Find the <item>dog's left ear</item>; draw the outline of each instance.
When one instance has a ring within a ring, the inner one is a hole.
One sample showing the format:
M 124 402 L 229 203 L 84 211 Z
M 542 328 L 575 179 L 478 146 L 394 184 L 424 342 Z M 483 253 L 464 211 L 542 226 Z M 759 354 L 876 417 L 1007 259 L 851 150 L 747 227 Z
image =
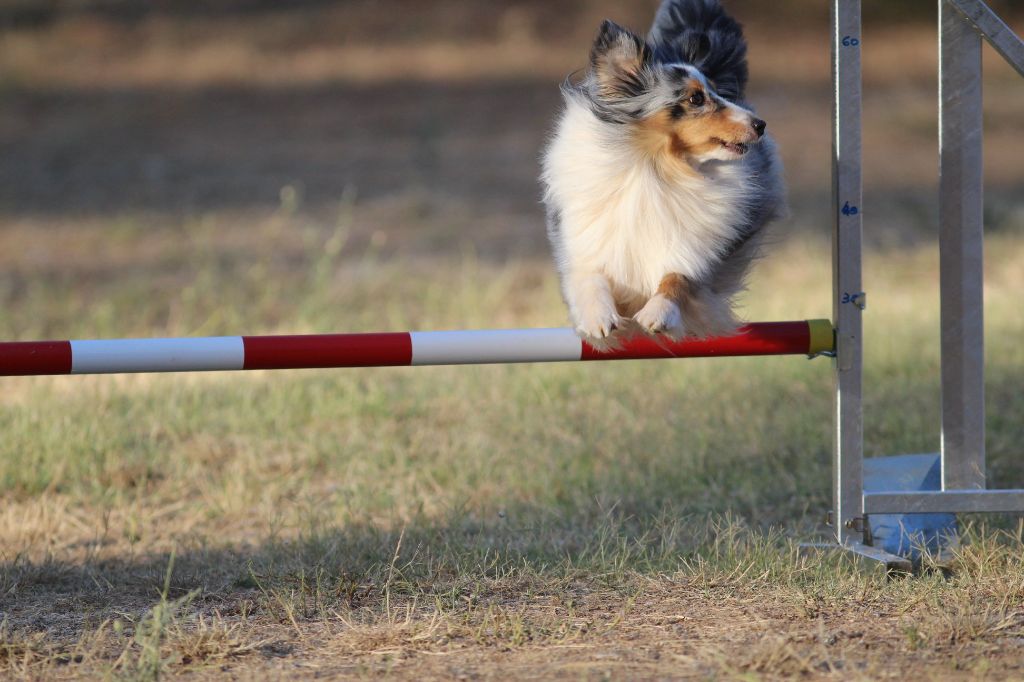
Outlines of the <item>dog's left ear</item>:
M 644 39 L 610 20 L 605 20 L 602 25 L 591 52 L 591 64 L 597 83 L 600 95 L 609 99 L 617 99 L 638 96 L 645 90 L 644 68 L 651 58 L 651 51 Z

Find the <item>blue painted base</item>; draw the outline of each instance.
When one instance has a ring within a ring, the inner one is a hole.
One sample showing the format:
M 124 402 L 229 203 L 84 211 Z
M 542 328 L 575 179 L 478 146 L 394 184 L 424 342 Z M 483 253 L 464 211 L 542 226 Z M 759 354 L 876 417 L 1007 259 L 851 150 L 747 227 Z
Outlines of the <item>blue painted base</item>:
M 933 513 L 929 514 L 878 514 L 869 517 L 872 545 L 885 551 L 917 561 L 921 558 L 922 549 L 933 556 L 956 544 L 958 535 L 957 520 L 955 514 Z M 864 460 L 864 492 L 924 491 L 941 489 L 941 465 L 939 454 L 923 454 L 868 458 Z

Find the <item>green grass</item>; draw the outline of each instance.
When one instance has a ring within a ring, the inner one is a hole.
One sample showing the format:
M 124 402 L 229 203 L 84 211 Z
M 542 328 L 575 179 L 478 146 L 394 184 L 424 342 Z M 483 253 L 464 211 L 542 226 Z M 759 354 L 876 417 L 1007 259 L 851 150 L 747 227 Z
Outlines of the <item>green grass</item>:
M 570 652 L 623 636 L 685 592 L 698 613 L 755 605 L 807 632 L 846 613 L 882 651 L 901 651 L 897 668 L 914 669 L 919 651 L 980 666 L 991 643 L 1021 634 L 1020 545 L 1017 534 L 981 529 L 949 582 L 935 576 L 889 585 L 838 558 L 797 556 L 797 542 L 823 532 L 817 522 L 830 503 L 831 381 L 828 360 L 752 359 L 5 380 L 0 416 L 4 554 L 0 570 L 6 671 L 26 677 L 52 671 L 148 677 L 183 670 L 205 675 L 224 665 L 271 674 L 278 659 L 343 661 L 352 675 L 398 673 L 416 652 L 516 652 L 528 668 L 547 646 Z M 3 337 L 248 333 L 559 325 L 565 317 L 548 264 L 493 265 L 471 257 L 398 266 L 344 252 L 341 229 L 308 234 L 298 260 L 224 261 L 202 237 L 179 246 L 168 267 L 185 271 L 173 285 L 142 274 L 97 279 L 82 289 L 26 276 L 8 278 L 0 328 Z M 867 278 L 866 444 L 871 455 L 935 451 L 938 445 L 938 363 L 934 252 L 870 253 Z M 1024 325 L 1016 297 L 1023 243 L 1011 235 L 993 240 L 988 275 L 989 462 L 995 485 L 1020 484 L 1018 446 L 1024 354 L 1017 341 Z M 783 247 L 757 271 L 747 313 L 754 320 L 828 316 L 827 246 L 813 242 Z M 781 638 L 731 646 L 726 635 L 691 654 L 693 670 L 715 675 L 841 672 L 855 654 L 821 649 L 783 627 Z M 40 624 L 63 609 L 76 613 L 57 626 Z M 1017 663 L 1004 657 L 986 664 L 1005 671 Z M 880 627 L 868 614 L 873 607 L 887 612 Z

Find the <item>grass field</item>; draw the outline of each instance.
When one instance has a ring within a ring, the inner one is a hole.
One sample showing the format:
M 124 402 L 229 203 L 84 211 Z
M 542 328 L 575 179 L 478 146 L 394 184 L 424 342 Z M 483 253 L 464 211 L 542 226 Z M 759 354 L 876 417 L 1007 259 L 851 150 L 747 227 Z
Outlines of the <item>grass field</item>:
M 829 370 L 827 362 L 780 358 L 578 365 L 5 380 L 0 445 L 3 629 L 0 664 L 11 675 L 151 674 L 157 671 L 213 675 L 416 674 L 430 676 L 705 676 L 813 674 L 1008 674 L 1021 664 L 1014 650 L 1024 631 L 1020 533 L 982 532 L 955 562 L 954 574 L 888 584 L 830 557 L 797 558 L 795 542 L 813 538 L 829 497 Z M 264 331 L 557 324 L 563 312 L 546 263 L 488 266 L 468 256 L 412 271 L 382 264 L 364 268 L 330 266 L 330 249 L 313 246 L 294 280 L 202 263 L 183 290 L 111 285 L 115 310 L 176 310 L 164 330 L 220 333 L 262 319 Z M 868 350 L 867 443 L 872 454 L 930 451 L 937 449 L 937 320 L 927 283 L 935 282 L 935 253 L 925 249 L 871 257 L 868 278 L 872 295 Z M 995 485 L 1021 481 L 1019 446 L 1024 329 L 1016 293 L 1024 280 L 1024 239 L 994 239 L 989 257 L 989 458 Z M 827 308 L 826 244 L 786 244 L 759 269 L 753 290 L 779 293 L 751 299 L 747 314 L 756 319 L 814 316 Z M 42 284 L 0 317 L 6 337 L 28 327 L 44 300 L 46 314 L 74 316 L 81 329 L 152 331 L 154 322 L 115 321 L 110 309 L 84 310 L 71 293 Z M 216 304 L 190 291 L 219 291 Z
M 842 557 L 798 554 L 798 544 L 829 532 L 819 523 L 830 503 L 831 377 L 827 359 L 748 359 L 481 367 L 5 379 L 0 382 L 0 677 L 7 679 L 100 678 L 415 678 L 1004 679 L 1024 676 L 1024 532 L 1015 519 L 965 519 L 965 543 L 946 572 L 889 582 Z M 311 28 L 293 16 L 193 25 L 181 17 L 130 24 L 87 17 L 5 34 L 0 53 L 0 339 L 23 339 L 561 326 L 566 318 L 546 251 L 535 182 L 537 152 L 557 101 L 554 88 L 577 52 L 542 50 L 528 29 L 539 3 L 497 21 L 498 46 L 445 47 L 393 40 L 372 76 L 358 66 L 368 46 L 295 42 Z M 934 81 L 930 31 L 889 32 L 867 65 L 866 142 L 866 445 L 869 455 L 935 452 L 939 425 L 937 250 L 934 241 Z M 788 42 L 798 61 L 768 51 L 774 28 L 754 24 L 758 100 L 784 151 L 794 211 L 755 274 L 742 312 L 756 321 L 829 316 L 827 44 L 816 34 L 794 34 Z M 1019 129 L 1024 89 L 1003 67 L 988 65 L 986 312 L 989 476 L 992 487 L 1022 486 L 1024 237 Z M 68 49 L 78 50 L 76 64 L 59 65 Z

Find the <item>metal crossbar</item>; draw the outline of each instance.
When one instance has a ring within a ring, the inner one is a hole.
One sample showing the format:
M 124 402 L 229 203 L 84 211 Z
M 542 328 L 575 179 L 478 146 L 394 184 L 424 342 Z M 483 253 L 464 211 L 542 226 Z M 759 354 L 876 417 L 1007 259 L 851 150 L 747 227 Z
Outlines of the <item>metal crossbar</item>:
M 863 501 L 866 514 L 962 513 L 1010 513 L 1024 511 L 1024 490 L 1013 489 L 1011 490 L 958 490 L 924 491 L 893 493 L 865 493 Z

